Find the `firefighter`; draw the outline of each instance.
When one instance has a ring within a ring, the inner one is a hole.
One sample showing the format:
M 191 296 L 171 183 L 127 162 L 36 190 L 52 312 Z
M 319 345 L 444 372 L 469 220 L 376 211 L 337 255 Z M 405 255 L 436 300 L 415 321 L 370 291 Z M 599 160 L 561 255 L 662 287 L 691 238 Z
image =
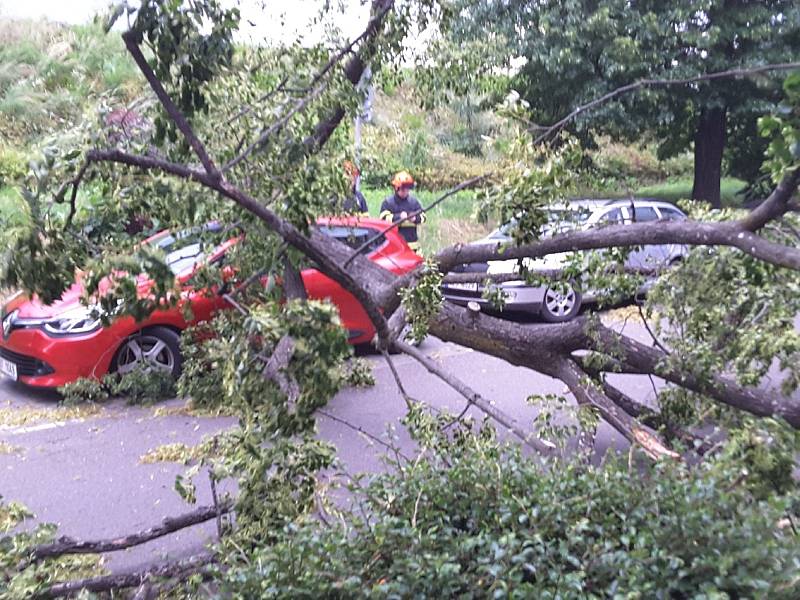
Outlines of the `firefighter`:
M 351 188 L 351 195 L 343 202 L 343 208 L 345 212 L 366 216 L 368 215 L 368 206 L 365 198 L 359 189 L 360 177 L 360 172 L 357 166 L 352 161 L 345 161 L 344 166 L 345 173 L 350 177 Z
M 417 199 L 410 195 L 410 190 L 416 185 L 413 178 L 407 171 L 401 171 L 395 175 L 391 182 L 395 192 L 383 201 L 381 207 L 380 218 L 392 223 L 403 221 L 397 228 L 410 247 L 415 251 L 419 250 L 417 226 L 425 221 L 425 215 L 420 204 Z

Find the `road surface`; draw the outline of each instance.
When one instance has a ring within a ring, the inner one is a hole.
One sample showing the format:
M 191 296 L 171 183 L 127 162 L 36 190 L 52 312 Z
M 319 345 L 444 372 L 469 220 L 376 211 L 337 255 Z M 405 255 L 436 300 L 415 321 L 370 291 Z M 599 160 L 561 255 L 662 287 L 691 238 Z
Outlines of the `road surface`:
M 0 492 L 5 501 L 18 500 L 33 510 L 38 521 L 57 523 L 60 534 L 82 539 L 95 539 L 115 537 L 159 524 L 165 517 L 178 515 L 189 509 L 174 490 L 175 475 L 185 472 L 185 465 L 162 462 L 144 464 L 140 458 L 152 449 L 170 443 L 198 444 L 206 435 L 234 425 L 236 419 L 189 416 L 180 410 L 184 402 L 176 399 L 153 407 L 131 407 L 118 400 L 88 414 L 69 412 L 57 406 L 59 397 L 4 380 L 0 382 Z M 390 427 L 409 454 L 414 449 L 401 423 L 406 407 L 387 365 L 380 356 L 369 356 L 377 383 L 373 388 L 343 390 L 324 409 L 335 418 L 319 417 L 319 436 L 335 444 L 348 473 L 371 472 L 384 468 L 379 456 L 386 450 L 337 420 L 343 420 L 387 441 Z M 536 409 L 525 401 L 532 394 L 565 393 L 563 383 L 456 345 L 429 338 L 421 348 L 473 388 L 526 426 L 535 417 Z M 216 533 L 213 523 L 203 524 L 126 551 L 105 555 L 106 566 L 113 571 L 134 569 L 167 556 L 174 558 L 195 553 Z M 428 400 L 433 406 L 459 412 L 465 407 L 465 400 L 406 355 L 393 358 L 410 396 Z M 651 401 L 655 395 L 649 379 L 619 376 L 617 383 L 636 397 Z M 627 444 L 617 433 L 601 424 L 595 450 L 601 454 L 609 447 L 625 448 Z M 199 505 L 211 504 L 210 489 L 198 479 L 197 495 Z M 628 323 L 625 332 L 646 340 L 643 330 Z

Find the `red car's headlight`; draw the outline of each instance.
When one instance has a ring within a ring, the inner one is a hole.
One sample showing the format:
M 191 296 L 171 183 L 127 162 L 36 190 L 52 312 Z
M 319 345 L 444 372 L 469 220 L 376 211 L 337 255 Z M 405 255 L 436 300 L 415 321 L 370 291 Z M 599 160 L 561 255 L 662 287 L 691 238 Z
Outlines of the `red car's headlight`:
M 89 333 L 98 329 L 102 326 L 100 315 L 95 307 L 82 307 L 64 313 L 53 319 L 44 322 L 43 327 L 46 332 L 57 335 L 75 335 Z

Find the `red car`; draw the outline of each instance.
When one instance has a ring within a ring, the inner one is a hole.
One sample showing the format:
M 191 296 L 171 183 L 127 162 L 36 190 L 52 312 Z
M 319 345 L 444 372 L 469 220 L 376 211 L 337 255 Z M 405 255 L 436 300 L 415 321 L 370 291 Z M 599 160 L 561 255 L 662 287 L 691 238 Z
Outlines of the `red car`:
M 201 243 L 191 240 L 201 229 L 194 229 L 175 235 L 166 230 L 149 238 L 145 242 L 162 248 L 182 290 L 182 301 L 175 307 L 154 312 L 146 320 L 137 323 L 132 317 L 121 317 L 105 328 L 79 300 L 83 290 L 79 281 L 73 284 L 56 303 L 49 305 L 20 296 L 13 297 L 2 309 L 2 337 L 0 341 L 0 374 L 32 386 L 57 387 L 84 377 L 99 378 L 110 372 L 127 372 L 145 361 L 152 367 L 168 370 L 176 377 L 180 372 L 182 361 L 179 349 L 179 334 L 185 327 L 210 319 L 217 310 L 232 308 L 221 296 L 192 288 L 188 281 L 202 264 L 215 264 L 239 238 L 231 238 L 204 256 Z M 342 240 L 354 248 L 383 232 L 364 252 L 372 261 L 397 274 L 402 274 L 416 267 L 423 260 L 411 250 L 396 229 L 386 232 L 387 224 L 377 219 L 345 217 L 320 219 L 317 226 L 323 232 Z M 329 300 L 338 307 L 342 324 L 347 330 L 350 343 L 357 344 L 371 341 L 374 329 L 365 311 L 354 297 L 316 269 L 306 269 L 301 273 L 309 298 Z M 186 321 L 180 304 L 189 301 L 194 318 Z M 145 294 L 151 283 L 142 275 L 138 286 Z M 202 229 L 220 228 L 213 223 Z

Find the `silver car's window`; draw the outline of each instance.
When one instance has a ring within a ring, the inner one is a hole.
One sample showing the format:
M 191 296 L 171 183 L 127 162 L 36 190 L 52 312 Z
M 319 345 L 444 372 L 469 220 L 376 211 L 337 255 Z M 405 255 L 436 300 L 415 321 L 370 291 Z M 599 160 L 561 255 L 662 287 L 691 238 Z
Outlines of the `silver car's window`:
M 553 209 L 545 210 L 546 222 L 542 229 L 542 233 L 546 235 L 551 235 L 555 233 L 572 230 L 577 228 L 587 220 L 591 215 L 591 211 L 583 207 L 577 207 L 575 208 Z M 516 219 L 511 219 L 487 236 L 491 239 L 501 239 L 506 240 L 511 237 L 518 224 Z
M 672 220 L 681 220 L 685 219 L 685 215 L 681 212 L 676 209 L 668 207 L 659 207 L 659 210 L 663 219 Z
M 633 207 L 628 207 L 628 210 L 631 220 L 637 222 L 643 222 L 656 220 L 660 219 L 654 208 L 648 207 L 635 206 Z
M 613 224 L 620 223 L 624 221 L 624 216 L 620 208 L 615 208 L 609 211 L 602 215 L 597 221 L 601 224 Z

